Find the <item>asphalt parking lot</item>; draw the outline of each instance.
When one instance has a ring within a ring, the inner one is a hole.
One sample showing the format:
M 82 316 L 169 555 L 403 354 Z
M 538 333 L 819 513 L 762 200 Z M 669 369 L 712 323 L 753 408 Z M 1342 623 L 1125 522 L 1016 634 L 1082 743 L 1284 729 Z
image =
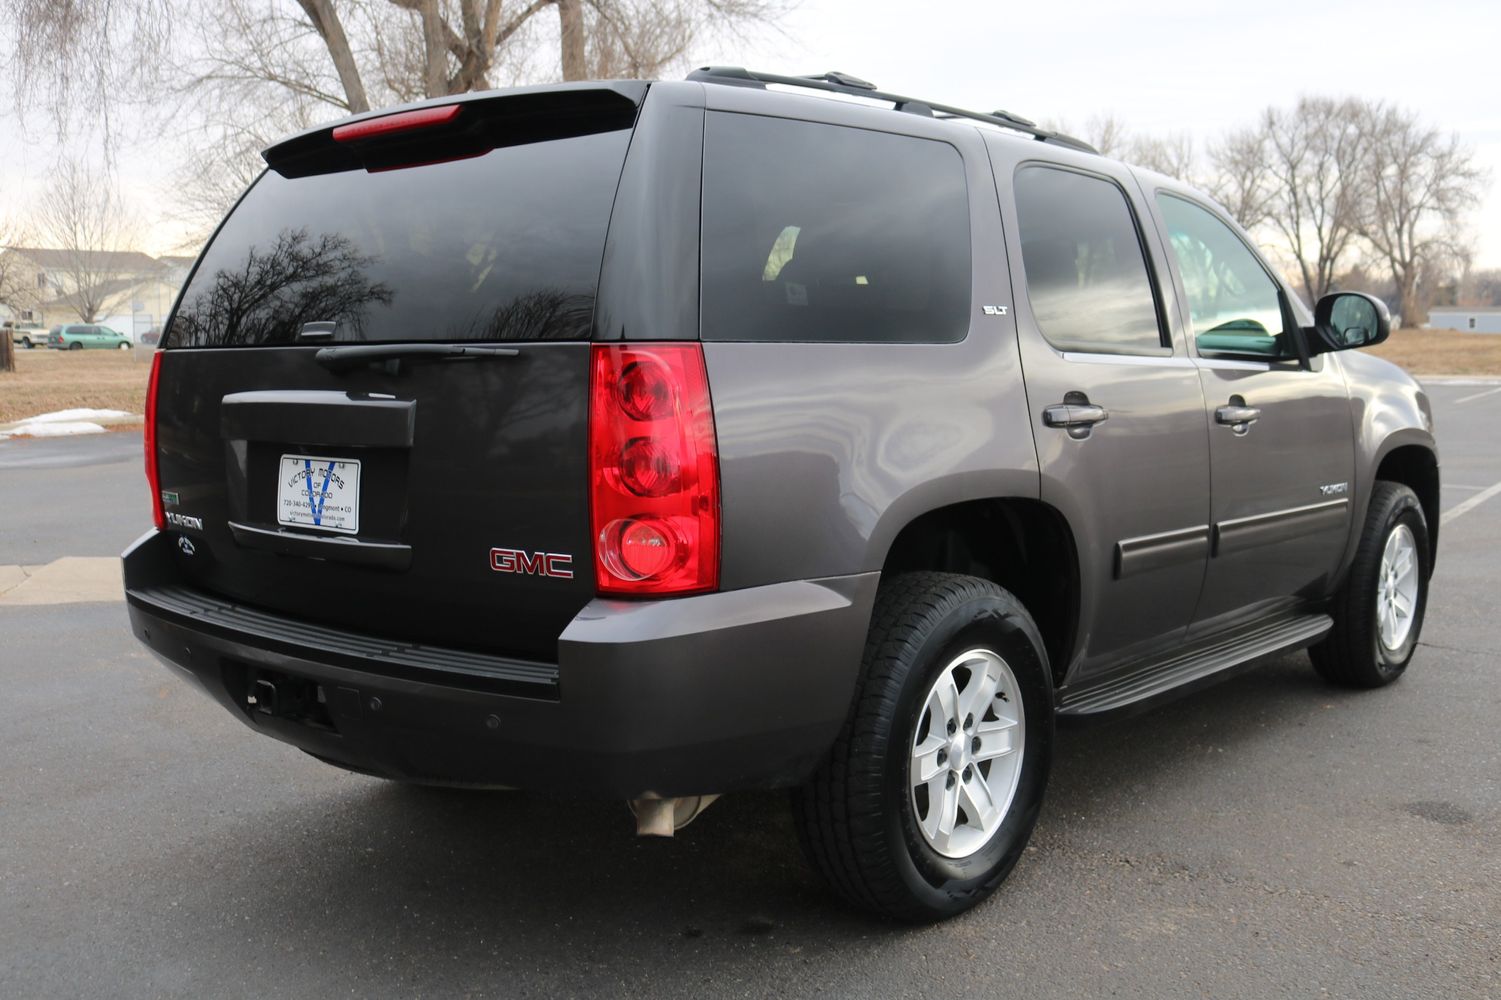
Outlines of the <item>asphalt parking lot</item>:
M 1501 632 L 1496 595 L 1501 586 L 1501 385 L 1433 385 L 1448 510 L 1422 645 L 1406 678 L 1382 692 L 1350 693 L 1323 686 L 1299 653 L 1136 719 L 1061 734 L 1051 790 L 1033 845 L 999 895 L 969 915 L 935 928 L 892 927 L 848 912 L 827 896 L 799 855 L 782 795 L 727 798 L 671 842 L 637 841 L 623 805 L 402 787 L 337 771 L 254 734 L 153 662 L 131 638 L 119 602 L 0 606 L 0 997 L 617 996 L 1017 996 L 1501 998 Z M 147 522 L 138 433 L 0 444 L 0 566 L 118 553 Z

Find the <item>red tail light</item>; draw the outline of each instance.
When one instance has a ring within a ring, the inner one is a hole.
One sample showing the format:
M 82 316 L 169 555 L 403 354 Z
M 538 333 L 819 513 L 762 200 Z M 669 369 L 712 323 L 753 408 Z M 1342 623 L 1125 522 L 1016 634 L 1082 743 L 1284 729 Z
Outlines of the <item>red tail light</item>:
M 153 518 L 158 531 L 166 528 L 157 457 L 157 404 L 160 368 L 163 352 L 157 351 L 153 355 L 149 377 L 145 406 L 144 429 L 145 470 L 151 495 Z
M 719 586 L 719 481 L 714 424 L 704 360 L 699 344 L 645 344 L 627 346 L 597 345 L 593 348 L 590 408 L 590 453 L 593 530 L 597 587 L 601 594 L 652 596 L 712 590 Z

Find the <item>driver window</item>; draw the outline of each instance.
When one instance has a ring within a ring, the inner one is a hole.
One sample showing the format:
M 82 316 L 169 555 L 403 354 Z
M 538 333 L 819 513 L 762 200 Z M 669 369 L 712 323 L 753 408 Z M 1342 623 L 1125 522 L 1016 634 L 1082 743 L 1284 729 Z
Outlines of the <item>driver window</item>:
M 1170 245 L 1178 264 L 1189 307 L 1192 330 L 1200 356 L 1248 356 L 1277 360 L 1296 357 L 1295 349 L 1283 332 L 1277 287 L 1254 255 L 1234 231 L 1205 209 L 1173 195 L 1157 194 L 1158 205 L 1166 223 Z

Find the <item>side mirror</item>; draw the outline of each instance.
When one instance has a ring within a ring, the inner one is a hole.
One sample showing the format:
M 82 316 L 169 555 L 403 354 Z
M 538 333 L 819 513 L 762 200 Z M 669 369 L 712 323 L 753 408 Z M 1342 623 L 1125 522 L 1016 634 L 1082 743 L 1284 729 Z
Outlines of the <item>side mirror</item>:
M 1339 292 L 1326 295 L 1319 300 L 1315 310 L 1315 325 L 1308 340 L 1310 353 L 1321 353 L 1375 345 L 1385 341 L 1390 333 L 1390 314 L 1384 302 L 1369 294 L 1357 292 Z

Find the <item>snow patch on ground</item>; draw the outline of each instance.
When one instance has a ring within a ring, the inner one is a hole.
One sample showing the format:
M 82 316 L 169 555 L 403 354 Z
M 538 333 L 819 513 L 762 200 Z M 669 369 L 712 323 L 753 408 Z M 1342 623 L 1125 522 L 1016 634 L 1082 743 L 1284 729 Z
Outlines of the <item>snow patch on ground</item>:
M 103 409 L 75 408 L 41 414 L 16 422 L 0 426 L 0 441 L 13 437 L 53 437 L 101 433 L 107 430 L 104 424 L 117 424 L 138 421 L 139 417 L 126 411 Z
M 104 433 L 106 428 L 97 423 L 84 421 L 58 421 L 60 422 L 24 423 L 0 432 L 0 439 L 15 436 L 42 437 L 53 437 L 85 434 Z
M 133 415 L 125 411 L 102 409 L 75 408 L 46 413 L 27 418 L 18 423 L 26 425 L 77 422 L 84 421 L 111 421 L 129 418 Z

